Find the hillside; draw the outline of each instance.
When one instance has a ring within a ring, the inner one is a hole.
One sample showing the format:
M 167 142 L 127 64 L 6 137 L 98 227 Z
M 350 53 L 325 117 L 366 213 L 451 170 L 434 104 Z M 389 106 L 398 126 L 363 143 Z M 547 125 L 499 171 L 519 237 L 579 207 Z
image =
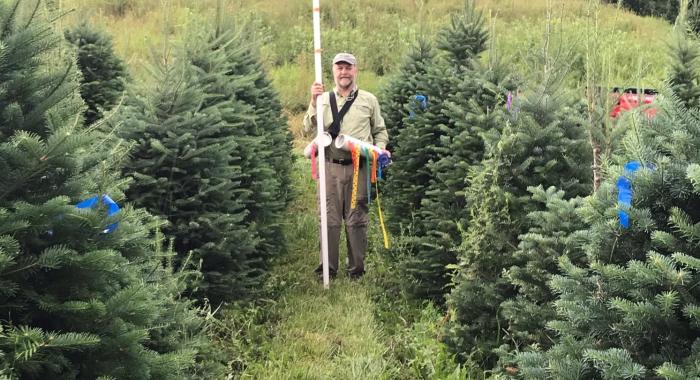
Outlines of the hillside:
M 151 56 L 162 54 L 164 50 L 186 38 L 186 31 L 193 25 L 212 21 L 219 6 L 251 35 L 251 40 L 260 45 L 262 57 L 287 109 L 292 113 L 302 111 L 306 105 L 308 85 L 313 79 L 312 35 L 310 2 L 305 0 L 246 1 L 206 0 L 63 0 L 57 4 L 67 15 L 59 22 L 64 26 L 87 20 L 106 29 L 114 38 L 117 53 L 126 60 L 135 78 L 141 78 Z M 671 28 L 664 20 L 637 16 L 609 5 L 602 6 L 598 12 L 585 0 L 534 0 L 528 1 L 502 0 L 477 0 L 477 6 L 487 14 L 494 45 L 500 59 L 513 63 L 513 68 L 525 75 L 528 69 L 524 55 L 547 37 L 549 50 L 563 54 L 570 50 L 572 69 L 571 86 L 580 86 L 585 68 L 583 62 L 592 39 L 596 38 L 597 54 L 604 59 L 609 67 L 611 85 L 653 87 L 661 80 Z M 448 22 L 451 12 L 463 6 L 463 0 L 380 0 L 374 1 L 363 0 L 354 2 L 322 1 L 322 29 L 324 51 L 329 52 L 345 50 L 354 52 L 360 59 L 361 85 L 371 91 L 378 91 L 385 79 L 398 67 L 404 55 L 418 37 L 432 38 L 438 28 Z M 597 26 L 598 34 L 591 32 Z

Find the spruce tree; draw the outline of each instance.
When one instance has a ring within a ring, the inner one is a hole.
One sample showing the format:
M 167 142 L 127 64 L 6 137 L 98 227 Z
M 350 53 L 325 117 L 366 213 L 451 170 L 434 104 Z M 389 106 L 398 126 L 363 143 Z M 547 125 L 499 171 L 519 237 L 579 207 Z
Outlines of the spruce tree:
M 95 29 L 84 23 L 65 31 L 65 36 L 68 41 L 77 48 L 77 63 L 82 75 L 80 93 L 87 106 L 85 113 L 85 122 L 89 125 L 102 118 L 104 112 L 110 110 L 119 100 L 124 92 L 127 78 L 126 68 L 123 61 L 114 54 L 111 36 L 103 32 Z
M 584 248 L 587 260 L 579 266 L 564 258 L 560 263 L 561 275 L 554 276 L 549 286 L 557 295 L 554 303 L 558 317 L 547 324 L 558 336 L 555 346 L 544 352 L 524 352 L 517 357 L 523 378 L 582 378 L 571 376 L 577 373 L 593 378 L 653 378 L 682 379 L 699 377 L 698 335 L 697 310 L 698 290 L 694 285 L 698 279 L 698 231 L 700 199 L 698 154 L 700 110 L 688 107 L 687 91 L 673 92 L 676 83 L 661 95 L 657 104 L 660 110 L 653 122 L 633 113 L 625 119 L 630 126 L 620 151 L 608 169 L 610 178 L 582 209 L 586 224 Z M 624 187 L 630 184 L 632 199 L 629 206 L 618 200 Z M 678 79 L 678 72 L 670 75 Z
M 206 324 L 187 301 L 181 299 L 178 279 L 153 248 L 151 229 L 158 224 L 142 210 L 124 204 L 124 182 L 119 176 L 118 166 L 123 156 L 123 147 L 107 145 L 95 130 L 83 127 L 82 116 L 85 107 L 79 95 L 79 75 L 74 58 L 62 44 L 62 36 L 49 24 L 41 1 L 1 0 L 0 5 L 0 81 L 3 85 L 0 96 L 0 231 L 0 374 L 28 379 L 85 378 L 179 379 L 193 377 L 198 370 L 197 355 L 208 343 L 201 330 Z M 113 200 L 121 205 L 121 210 L 112 216 L 108 212 Z M 76 208 L 88 200 L 95 200 L 92 207 Z M 202 376 L 218 376 L 222 373 L 209 373 Z

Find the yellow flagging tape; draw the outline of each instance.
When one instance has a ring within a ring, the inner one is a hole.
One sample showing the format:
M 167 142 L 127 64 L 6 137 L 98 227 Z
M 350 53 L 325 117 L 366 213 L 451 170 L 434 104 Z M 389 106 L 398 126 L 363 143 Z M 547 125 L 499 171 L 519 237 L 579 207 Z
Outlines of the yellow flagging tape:
M 355 209 L 357 204 L 357 196 L 359 175 L 360 161 L 360 146 L 353 146 L 351 151 L 353 164 L 353 179 L 352 186 L 351 205 L 351 209 Z
M 379 181 L 376 182 L 377 195 L 376 197 L 379 217 L 381 229 L 382 229 L 383 236 L 385 249 L 389 249 L 389 241 L 388 236 L 384 222 L 383 214 L 381 208 L 379 193 Z

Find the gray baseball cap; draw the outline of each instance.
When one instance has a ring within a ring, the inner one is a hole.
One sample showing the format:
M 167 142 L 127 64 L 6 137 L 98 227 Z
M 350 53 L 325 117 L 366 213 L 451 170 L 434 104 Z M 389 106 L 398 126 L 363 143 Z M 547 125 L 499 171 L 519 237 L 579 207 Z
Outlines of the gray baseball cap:
M 335 64 L 339 62 L 344 62 L 348 63 L 352 65 L 356 65 L 356 59 L 354 55 L 349 53 L 337 53 L 333 59 L 332 63 Z

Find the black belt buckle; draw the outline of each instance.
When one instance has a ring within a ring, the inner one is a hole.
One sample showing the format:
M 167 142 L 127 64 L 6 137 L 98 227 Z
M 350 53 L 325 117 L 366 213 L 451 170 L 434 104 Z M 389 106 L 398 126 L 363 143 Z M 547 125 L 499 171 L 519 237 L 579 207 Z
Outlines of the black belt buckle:
M 331 159 L 331 162 L 336 164 L 345 165 L 351 165 L 352 163 L 352 159 Z

